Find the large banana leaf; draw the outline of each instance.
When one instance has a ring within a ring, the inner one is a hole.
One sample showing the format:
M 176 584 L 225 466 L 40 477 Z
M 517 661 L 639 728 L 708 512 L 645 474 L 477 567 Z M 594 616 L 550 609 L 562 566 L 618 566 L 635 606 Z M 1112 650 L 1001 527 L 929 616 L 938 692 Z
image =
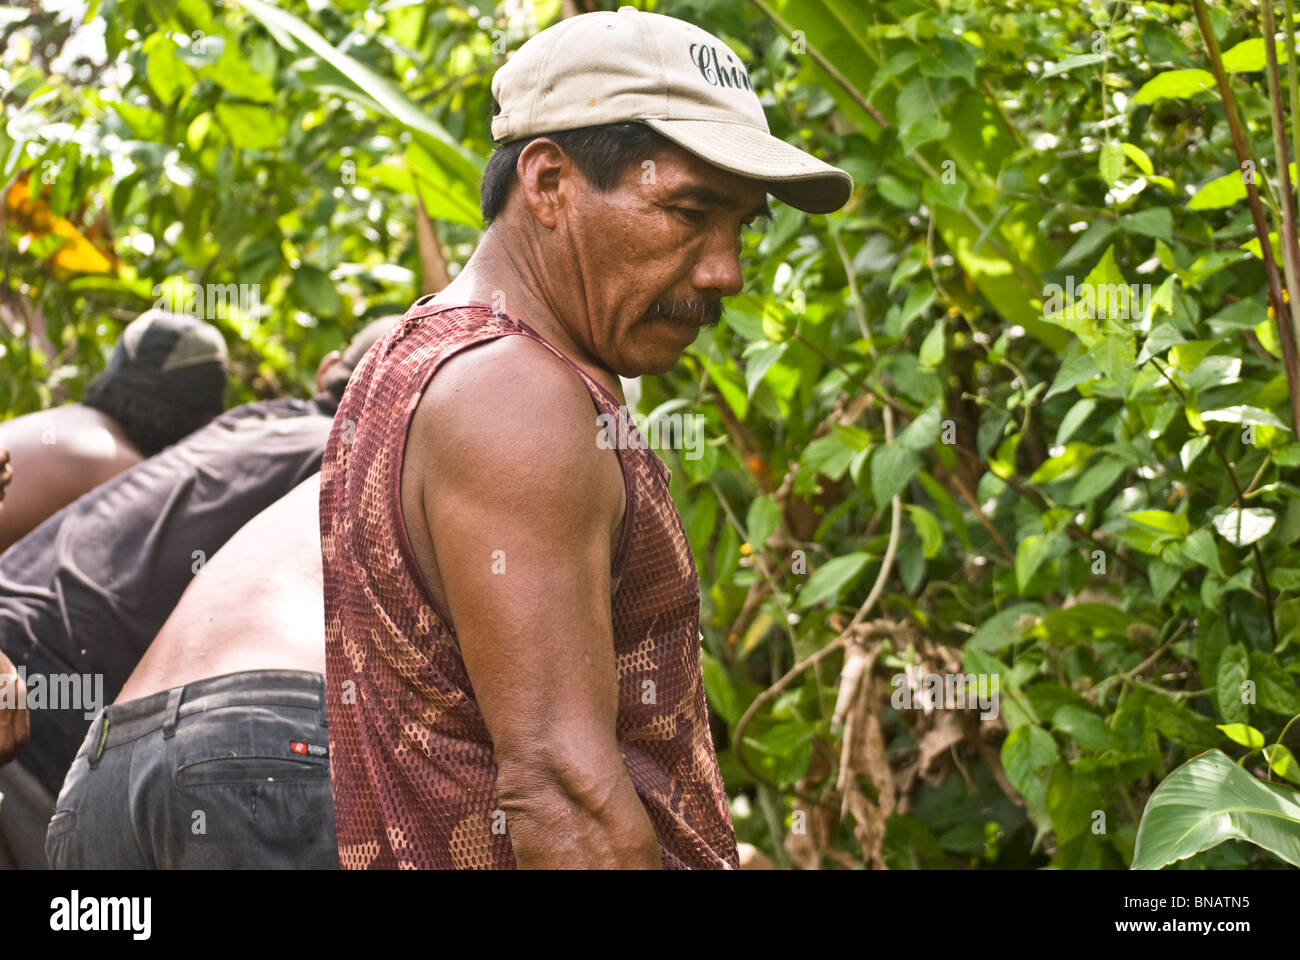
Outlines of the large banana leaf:
M 1300 793 L 1286 787 L 1259 781 L 1217 748 L 1195 757 L 1175 770 L 1157 788 L 1148 802 L 1138 829 L 1132 869 L 1158 869 L 1170 863 L 1187 858 L 1230 839 L 1242 839 L 1258 845 L 1293 865 L 1300 866 Z
M 459 142 L 444 128 L 408 99 L 397 86 L 331 44 L 310 26 L 294 15 L 261 0 L 236 0 L 265 26 L 278 43 L 292 50 L 298 42 L 336 69 L 347 85 L 360 95 L 355 98 L 370 109 L 377 108 L 408 129 L 421 149 L 414 154 L 423 162 L 413 164 L 412 172 L 426 207 L 434 217 L 481 227 L 478 188 L 485 160 Z M 427 192 L 433 184 L 437 187 L 436 197 Z M 431 173 L 433 166 L 441 170 Z

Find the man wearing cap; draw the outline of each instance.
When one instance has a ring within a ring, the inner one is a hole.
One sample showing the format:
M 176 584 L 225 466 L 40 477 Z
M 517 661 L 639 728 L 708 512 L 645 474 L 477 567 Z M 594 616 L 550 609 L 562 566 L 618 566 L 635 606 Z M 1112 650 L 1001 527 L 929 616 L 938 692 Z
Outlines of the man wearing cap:
M 258 401 L 233 408 L 187 438 L 125 472 L 56 513 L 0 557 L 0 764 L 16 751 L 17 759 L 0 767 L 0 867 L 45 867 L 45 837 L 57 793 L 97 711 L 116 697 L 186 589 L 227 540 L 247 522 L 318 470 L 332 418 L 354 365 L 393 321 L 385 319 L 364 327 L 344 352 L 330 351 L 317 369 L 315 398 Z M 186 625 L 203 658 L 215 663 L 224 628 L 198 621 Z M 15 671 L 21 671 L 27 690 L 25 702 L 11 695 Z M 226 594 L 226 603 L 245 603 L 241 593 Z
M 736 842 L 709 728 L 700 661 L 699 578 L 668 488 L 669 468 L 639 440 L 619 446 L 597 428 L 597 417 L 617 417 L 624 402 L 619 377 L 665 372 L 743 284 L 738 254 L 740 227 L 766 211 L 765 193 L 814 213 L 837 210 L 852 194 L 851 177 L 772 137 L 743 63 L 722 41 L 687 22 L 625 8 L 567 19 L 527 41 L 493 77 L 493 138 L 501 145 L 488 162 L 481 189 L 487 231 L 472 258 L 446 290 L 416 302 L 356 373 L 336 417 L 322 468 L 321 515 L 331 767 L 341 863 L 344 868 L 736 868 Z
M 215 327 L 187 316 L 151 309 L 129 324 L 118 341 L 108 367 L 91 381 L 81 402 L 28 414 L 0 423 L 0 447 L 9 449 L 15 478 L 5 495 L 0 517 L 0 553 L 33 529 L 44 519 L 92 489 L 203 426 L 223 410 L 228 356 L 223 338 Z

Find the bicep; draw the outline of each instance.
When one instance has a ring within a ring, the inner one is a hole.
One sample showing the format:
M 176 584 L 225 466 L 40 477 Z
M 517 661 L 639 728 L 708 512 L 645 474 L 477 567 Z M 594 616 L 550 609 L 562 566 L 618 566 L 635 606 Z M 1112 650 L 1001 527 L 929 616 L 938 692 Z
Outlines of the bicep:
M 610 602 L 611 532 L 623 510 L 622 475 L 613 451 L 597 449 L 595 410 L 579 383 L 578 394 L 521 408 L 505 401 L 499 418 L 478 404 L 478 423 L 462 423 L 434 438 L 423 499 L 431 541 L 465 665 L 497 753 L 506 760 L 535 759 L 568 767 L 616 757 L 617 687 Z

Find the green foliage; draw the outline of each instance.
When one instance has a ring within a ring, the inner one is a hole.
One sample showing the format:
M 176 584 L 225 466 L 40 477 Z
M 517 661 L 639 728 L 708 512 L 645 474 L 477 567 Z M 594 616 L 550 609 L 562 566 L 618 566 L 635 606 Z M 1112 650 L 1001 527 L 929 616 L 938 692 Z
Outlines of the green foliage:
M 1290 788 L 1259 783 L 1215 749 L 1239 743 L 1261 776 L 1293 780 L 1296 765 L 1279 732 L 1300 704 L 1300 461 L 1278 328 L 1221 100 L 1187 3 L 1130 5 L 849 3 L 845 0 L 664 0 L 646 7 L 696 22 L 737 48 L 764 92 L 772 132 L 850 170 L 858 188 L 844 211 L 815 218 L 776 203 L 774 221 L 744 237 L 745 288 L 670 374 L 642 382 L 642 411 L 675 401 L 706 418 L 707 454 L 696 461 L 662 450 L 702 582 L 703 671 L 738 836 L 783 865 L 1118 867 L 1202 864 L 1228 832 L 1182 847 L 1166 842 L 1165 799 L 1178 793 L 1205 810 L 1260 790 L 1284 807 Z M 89 246 L 7 219 L 0 331 L 3 409 L 12 415 L 78 396 L 123 325 L 172 282 L 259 284 L 262 313 L 218 318 L 237 365 L 232 400 L 307 390 L 317 361 L 372 316 L 405 308 L 423 289 L 414 211 L 423 202 L 449 265 L 464 264 L 478 236 L 477 179 L 489 152 L 490 79 L 503 54 L 560 16 L 559 2 L 535 3 L 536 23 L 507 20 L 505 6 L 391 5 L 111 0 L 102 6 L 112 67 L 56 76 L 43 50 L 68 34 L 51 13 L 3 23 L 0 37 L 35 31 L 30 60 L 6 62 L 0 179 L 26 176 Z M 1253 157 L 1272 157 L 1261 35 L 1252 7 L 1210 11 Z M 890 691 L 909 666 L 927 674 L 995 674 L 999 714 L 892 707 Z M 1222 865 L 1297 862 L 1282 827 L 1275 843 L 1219 847 Z M 1271 161 L 1254 172 L 1276 228 L 1280 186 Z M 870 652 L 863 680 L 842 680 L 854 649 Z
M 1231 839 L 1246 840 L 1269 851 L 1294 866 L 1300 867 L 1300 795 L 1295 791 L 1256 780 L 1219 750 L 1212 750 L 1183 764 L 1161 783 L 1151 797 L 1138 830 L 1133 869 L 1155 869 L 1186 858 Z

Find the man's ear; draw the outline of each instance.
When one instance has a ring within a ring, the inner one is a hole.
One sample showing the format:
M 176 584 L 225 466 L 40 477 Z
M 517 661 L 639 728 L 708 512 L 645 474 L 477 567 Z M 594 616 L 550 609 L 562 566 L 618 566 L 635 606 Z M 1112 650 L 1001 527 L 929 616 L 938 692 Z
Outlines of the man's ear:
M 315 381 L 316 393 L 320 394 L 324 392 L 324 385 L 325 377 L 330 368 L 341 361 L 342 353 L 337 350 L 332 350 L 323 357 L 318 367 L 316 374 Z

